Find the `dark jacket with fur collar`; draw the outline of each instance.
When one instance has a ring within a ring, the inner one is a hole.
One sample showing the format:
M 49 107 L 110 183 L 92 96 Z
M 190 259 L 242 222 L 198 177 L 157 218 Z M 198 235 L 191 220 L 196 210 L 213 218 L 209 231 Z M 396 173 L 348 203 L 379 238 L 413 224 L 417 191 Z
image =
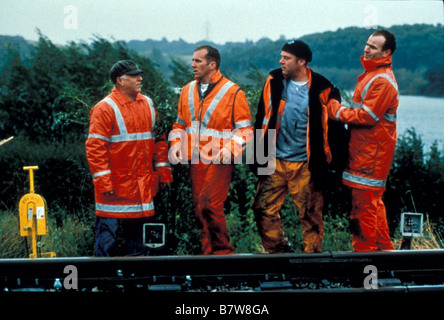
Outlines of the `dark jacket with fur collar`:
M 329 119 L 327 122 L 328 132 L 328 141 L 333 159 L 329 165 L 324 150 L 324 129 L 322 123 L 322 107 L 319 96 L 327 87 L 331 89 L 330 97 L 341 101 L 339 91 L 331 82 L 321 75 L 309 69 L 311 73 L 311 82 L 309 90 L 309 121 L 308 146 L 310 155 L 309 162 L 309 167 L 317 190 L 322 189 L 326 180 L 329 167 L 341 174 L 348 159 L 348 151 L 349 133 L 344 124 Z M 272 112 L 265 135 L 264 139 L 255 139 L 255 155 L 258 148 L 263 148 L 268 151 L 267 140 L 268 129 L 276 129 L 278 109 L 281 102 L 282 94 L 284 87 L 283 81 L 284 77 L 281 69 L 277 69 L 270 72 L 270 77 L 266 80 L 270 82 Z M 255 129 L 262 129 L 265 115 L 264 94 L 263 89 L 256 114 Z M 251 168 L 256 175 L 258 164 L 255 157 L 255 161 Z

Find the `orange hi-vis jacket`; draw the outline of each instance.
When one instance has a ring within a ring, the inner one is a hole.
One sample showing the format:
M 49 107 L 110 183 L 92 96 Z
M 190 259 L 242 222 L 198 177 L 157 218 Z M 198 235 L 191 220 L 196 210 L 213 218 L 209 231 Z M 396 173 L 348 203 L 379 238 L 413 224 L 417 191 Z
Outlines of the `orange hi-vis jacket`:
M 153 199 L 158 189 L 159 182 L 172 182 L 171 170 L 168 159 L 168 149 L 164 135 L 163 140 L 155 137 L 153 130 L 156 120 L 156 111 L 150 98 L 139 93 L 134 101 L 130 100 L 115 87 L 108 96 L 91 109 L 89 133 L 86 143 L 86 152 L 95 188 L 96 214 L 101 217 L 116 218 L 134 218 L 145 217 L 154 215 L 154 208 Z M 114 189 L 114 195 L 105 196 L 104 193 Z
M 201 96 L 199 88 L 200 84 L 198 80 L 193 81 L 182 88 L 179 103 L 177 118 L 169 135 L 169 139 L 172 148 L 180 147 L 185 161 L 191 159 L 193 151 L 200 155 L 200 159 L 217 162 L 214 156 L 224 147 L 231 151 L 233 158 L 237 159 L 245 149 L 246 145 L 253 137 L 253 130 L 252 121 L 246 96 L 239 86 L 230 81 L 218 71 L 213 76 L 204 96 Z
M 349 125 L 351 132 L 349 150 L 349 163 L 343 174 L 343 181 L 346 186 L 372 191 L 384 190 L 393 159 L 397 139 L 396 116 L 398 105 L 398 89 L 391 65 L 391 56 L 366 61 L 361 57 L 362 64 L 366 72 L 359 76 L 357 85 L 354 92 L 352 106 L 346 107 L 334 100 L 329 101 L 329 116 Z

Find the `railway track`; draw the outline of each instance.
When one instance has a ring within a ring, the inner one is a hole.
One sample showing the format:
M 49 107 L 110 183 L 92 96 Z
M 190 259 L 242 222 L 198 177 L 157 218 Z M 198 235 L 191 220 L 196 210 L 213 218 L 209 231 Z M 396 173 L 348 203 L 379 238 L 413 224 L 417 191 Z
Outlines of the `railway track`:
M 341 252 L 329 252 L 317 254 L 240 254 L 224 256 L 166 256 L 98 258 L 92 257 L 32 259 L 0 259 L 0 289 L 3 293 L 10 292 L 160 292 L 244 292 L 344 293 L 393 292 L 403 293 L 426 292 L 444 292 L 444 250 L 403 250 L 401 251 L 363 253 Z

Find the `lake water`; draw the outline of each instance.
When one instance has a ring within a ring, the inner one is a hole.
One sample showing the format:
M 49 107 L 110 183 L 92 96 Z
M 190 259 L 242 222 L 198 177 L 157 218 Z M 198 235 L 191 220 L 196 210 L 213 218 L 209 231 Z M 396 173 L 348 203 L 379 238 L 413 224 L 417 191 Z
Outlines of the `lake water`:
M 414 128 L 416 132 L 421 138 L 424 144 L 424 151 L 428 152 L 431 145 L 437 139 L 439 150 L 444 151 L 444 98 L 438 98 L 419 96 L 401 96 L 399 98 L 399 103 L 397 119 L 398 133 L 399 137 L 405 133 L 407 129 Z

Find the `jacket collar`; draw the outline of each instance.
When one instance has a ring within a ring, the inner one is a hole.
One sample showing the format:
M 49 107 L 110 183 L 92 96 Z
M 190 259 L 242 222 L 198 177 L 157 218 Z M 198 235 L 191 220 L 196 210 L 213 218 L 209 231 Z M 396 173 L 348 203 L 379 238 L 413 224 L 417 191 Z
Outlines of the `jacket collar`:
M 216 73 L 213 74 L 211 78 L 210 83 L 217 83 L 222 77 L 222 75 L 219 69 L 218 71 L 217 69 Z M 195 80 L 199 83 L 200 83 L 200 79 L 195 78 Z
M 197 83 L 197 90 L 199 95 L 199 99 L 200 101 L 204 99 L 213 89 L 217 84 L 223 77 L 220 71 L 218 69 L 217 71 L 211 78 L 210 82 L 206 91 L 202 95 L 200 88 L 201 82 L 200 84 L 200 79 L 195 79 Z
M 361 56 L 361 63 L 366 71 L 369 72 L 374 71 L 380 68 L 386 67 L 390 67 L 392 62 L 391 56 L 383 57 L 375 59 L 368 60 L 364 60 L 364 56 Z
M 279 68 L 274 70 L 269 73 L 274 79 L 279 79 L 281 80 L 286 79 L 283 74 L 281 68 Z M 311 88 L 312 78 L 312 73 L 311 69 L 307 66 L 307 68 L 309 79 L 308 86 L 309 90 Z
M 125 95 L 115 87 L 112 89 L 113 98 L 115 98 L 120 105 L 133 102 Z M 142 96 L 139 92 L 136 96 L 135 101 L 143 99 L 142 98 Z

